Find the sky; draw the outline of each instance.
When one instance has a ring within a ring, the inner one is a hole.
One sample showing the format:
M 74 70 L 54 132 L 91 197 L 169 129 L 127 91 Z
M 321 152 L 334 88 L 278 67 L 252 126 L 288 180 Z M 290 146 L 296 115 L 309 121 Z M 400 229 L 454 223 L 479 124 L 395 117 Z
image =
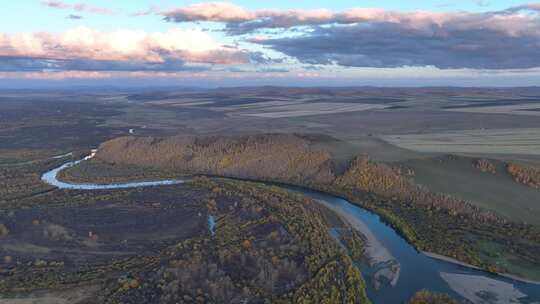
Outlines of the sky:
M 21 0 L 2 3 L 0 14 L 0 88 L 63 87 L 83 85 L 132 86 L 174 86 L 203 87 L 271 85 L 302 86 L 540 86 L 540 3 L 509 0 L 442 0 L 398 1 L 394 0 L 276 1 L 247 1 L 221 2 L 166 0 L 118 0 L 114 1 L 52 0 Z

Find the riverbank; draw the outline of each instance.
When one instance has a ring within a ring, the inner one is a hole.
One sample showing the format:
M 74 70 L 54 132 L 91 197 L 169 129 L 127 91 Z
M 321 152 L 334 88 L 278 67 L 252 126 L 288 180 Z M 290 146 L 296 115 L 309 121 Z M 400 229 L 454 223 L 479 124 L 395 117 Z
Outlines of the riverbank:
M 421 251 L 421 253 L 431 258 L 447 262 L 466 267 L 479 270 L 485 271 L 489 273 L 491 273 L 482 268 L 469 264 L 459 261 L 459 260 L 434 253 L 423 251 Z M 492 274 L 494 274 L 511 279 L 517 281 L 530 284 L 535 284 L 540 285 L 540 281 L 535 280 L 531 280 L 514 275 L 506 273 L 502 273 L 496 272 Z
M 58 179 L 58 175 L 64 170 L 80 164 L 81 162 L 91 160 L 96 156 L 97 150 L 93 149 L 89 155 L 80 160 L 68 162 L 59 167 L 49 171 L 43 174 L 41 180 L 50 185 L 61 189 L 84 190 L 102 190 L 121 189 L 141 187 L 159 186 L 166 185 L 180 184 L 186 182 L 182 180 L 173 180 L 151 181 L 129 182 L 124 183 L 104 184 L 82 183 L 75 183 L 65 182 Z
M 451 263 L 469 268 L 479 270 L 485 270 L 480 267 L 475 266 L 464 262 L 462 262 L 456 259 L 438 254 L 430 252 L 424 251 L 419 251 L 423 254 L 431 258 Z
M 373 274 L 372 279 L 377 290 L 383 283 L 383 280 L 389 282 L 389 286 L 396 286 L 400 276 L 400 271 L 401 267 L 399 262 L 390 252 L 375 236 L 366 224 L 362 221 L 333 204 L 321 199 L 314 199 L 316 202 L 329 209 L 339 216 L 341 219 L 363 235 L 365 240 L 364 255 L 367 260 L 370 267 L 378 267 L 377 271 Z
M 441 273 L 441 277 L 445 280 L 452 289 L 465 298 L 473 303 L 486 303 L 486 297 L 490 297 L 487 303 L 496 304 L 521 303 L 521 299 L 525 298 L 528 296 L 517 289 L 511 284 L 484 277 L 472 275 L 448 273 Z
M 128 188 L 170 185 L 183 183 L 186 181 L 177 179 L 165 180 L 143 181 L 106 184 L 78 183 L 58 180 L 59 175 L 62 170 L 73 167 L 82 162 L 94 159 L 97 154 L 97 149 L 92 149 L 90 154 L 79 161 L 69 162 L 44 174 L 42 180 L 51 185 L 63 189 L 96 190 L 124 189 Z M 366 248 L 366 255 L 372 266 L 376 264 L 382 265 L 386 263 L 392 265 L 395 260 L 391 253 L 375 238 L 365 223 L 361 222 L 342 210 L 331 205 L 322 200 L 317 201 L 335 212 L 365 236 L 368 244 Z M 422 250 L 418 250 L 423 254 L 429 257 L 477 270 L 480 270 L 492 273 L 482 268 L 450 257 L 435 253 Z M 382 213 L 382 218 L 395 229 L 411 244 L 416 247 L 415 240 L 408 235 L 400 224 L 393 220 L 388 214 Z M 519 276 L 506 273 L 495 272 L 496 274 L 507 278 L 526 283 L 533 284 L 540 284 L 540 281 L 527 279 Z M 391 274 L 384 276 L 390 280 L 392 285 L 395 285 L 399 277 L 400 266 L 392 268 Z M 236 180 L 243 180 L 259 182 L 267 182 L 263 180 L 254 180 L 248 179 L 232 178 Z M 213 176 L 220 178 L 231 178 L 226 176 Z M 327 193 L 331 195 L 339 196 L 339 193 Z M 291 185 L 295 187 L 305 187 L 300 185 Z M 378 212 L 370 210 L 376 214 Z M 322 190 L 315 189 L 317 192 Z
M 372 272 L 368 271 L 371 276 L 373 285 L 378 289 L 382 285 L 377 283 L 381 278 L 384 285 L 395 286 L 399 291 L 400 286 L 408 286 L 411 279 L 415 280 L 415 284 L 420 284 L 416 289 L 410 289 L 402 290 L 405 294 L 399 300 L 409 299 L 413 292 L 425 288 L 441 292 L 452 292 L 446 290 L 448 285 L 444 284 L 440 275 L 441 272 L 436 269 L 430 270 L 431 275 L 427 276 L 423 275 L 422 280 L 418 280 L 418 275 L 411 272 L 410 267 L 416 264 L 420 267 L 440 267 L 435 264 L 424 265 L 426 260 L 432 260 L 437 257 L 448 264 L 441 264 L 446 272 L 449 268 L 443 265 L 454 265 L 455 271 L 464 271 L 456 267 L 467 267 L 473 275 L 482 277 L 487 274 L 477 267 L 446 257 L 434 254 L 422 254 L 412 247 L 410 243 L 407 244 L 410 248 L 405 256 L 414 257 L 413 261 L 409 261 L 407 257 L 401 256 L 400 258 L 396 257 L 387 246 L 383 245 L 375 234 L 371 230 L 371 225 L 377 225 L 377 230 L 393 231 L 394 236 L 391 237 L 399 242 L 406 242 L 401 237 L 397 235 L 395 230 L 381 221 L 380 217 L 369 211 L 365 210 L 363 215 L 374 219 L 369 221 L 369 223 L 362 220 L 350 210 L 364 210 L 357 204 L 353 204 L 346 200 L 338 198 L 339 194 L 335 196 L 318 191 L 311 191 L 301 187 L 293 190 L 298 190 L 307 196 L 312 198 L 338 215 L 339 217 L 365 236 L 367 241 L 366 254 L 371 260 L 371 266 L 376 265 L 380 266 L 379 271 Z M 389 293 L 390 289 L 375 295 L 375 298 L 379 297 L 384 301 L 388 300 L 384 295 Z M 85 187 L 85 184 L 70 184 L 71 190 L 74 187 Z M 128 183 L 123 186 L 137 187 L 138 183 Z M 402 266 L 405 262 L 409 270 L 403 272 Z M 348 208 L 340 207 L 338 200 L 343 204 L 348 204 Z M 405 285 L 400 285 L 400 281 L 403 281 Z M 506 276 L 501 276 L 501 278 L 509 278 Z M 392 301 L 399 298 L 391 298 Z M 280 185 L 287 188 L 285 184 Z M 90 189 L 83 188 L 86 190 L 94 190 Z M 396 264 L 400 266 L 395 268 Z M 403 276 L 403 280 L 399 279 Z

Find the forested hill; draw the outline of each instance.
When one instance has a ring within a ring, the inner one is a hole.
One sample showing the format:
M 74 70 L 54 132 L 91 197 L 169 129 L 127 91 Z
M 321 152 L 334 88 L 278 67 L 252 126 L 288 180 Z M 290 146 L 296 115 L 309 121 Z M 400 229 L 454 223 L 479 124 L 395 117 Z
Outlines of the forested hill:
M 272 134 L 270 135 L 258 135 L 238 137 L 180 137 L 160 138 L 138 137 L 122 137 L 106 142 L 100 146 L 97 158 L 108 163 L 131 164 L 172 169 L 184 172 L 229 176 L 249 179 L 272 180 L 300 184 L 316 182 L 321 183 L 331 183 L 334 179 L 333 166 L 330 153 L 321 149 L 313 147 L 314 142 L 307 137 L 296 135 Z

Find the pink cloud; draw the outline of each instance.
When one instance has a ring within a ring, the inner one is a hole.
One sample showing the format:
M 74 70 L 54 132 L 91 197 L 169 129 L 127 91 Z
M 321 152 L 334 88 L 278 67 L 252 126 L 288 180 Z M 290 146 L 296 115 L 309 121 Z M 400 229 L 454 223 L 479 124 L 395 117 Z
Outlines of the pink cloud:
M 63 60 L 128 61 L 158 63 L 164 63 L 171 60 L 176 60 L 189 63 L 229 64 L 244 63 L 249 62 L 249 53 L 238 49 L 222 46 L 206 33 L 198 30 L 185 30 L 173 29 L 166 32 L 150 32 L 127 30 L 118 30 L 110 32 L 103 32 L 95 31 L 85 27 L 80 27 L 61 33 L 48 33 L 44 32 L 28 33 L 0 34 L 0 56 L 4 56 L 28 58 L 41 58 Z
M 107 79 L 113 77 L 112 73 L 102 72 L 73 71 L 62 71 L 60 72 L 4 72 L 0 73 L 0 79 L 18 79 L 41 80 L 55 80 L 78 79 Z
M 257 29 L 272 28 L 287 28 L 304 25 L 339 24 L 352 24 L 368 22 L 373 23 L 390 23 L 399 25 L 405 29 L 422 30 L 433 30 L 434 26 L 441 33 L 455 30 L 492 30 L 511 35 L 540 34 L 540 3 L 529 4 L 510 8 L 506 10 L 482 13 L 476 13 L 460 11 L 456 12 L 442 12 L 420 11 L 405 12 L 374 8 L 353 8 L 338 12 L 325 9 L 307 10 L 274 10 L 268 9 L 250 11 L 234 4 L 222 2 L 196 4 L 167 11 L 160 13 L 169 21 L 181 22 L 202 21 L 210 21 L 227 23 L 227 29 L 230 34 L 241 34 L 250 33 Z
M 47 6 L 52 8 L 65 9 L 69 8 L 72 6 L 68 4 L 67 4 L 62 1 L 50 0 L 46 1 L 41 1 L 42 5 Z
M 63 71 L 61 72 L 38 72 L 24 73 L 23 78 L 27 79 L 50 80 L 55 80 L 76 79 L 107 79 L 112 77 L 111 73 L 101 72 L 74 71 Z
M 163 12 L 164 16 L 172 21 L 180 22 L 189 21 L 207 21 L 230 22 L 235 22 L 246 21 L 254 19 L 256 15 L 245 10 L 239 6 L 233 4 L 222 2 L 211 2 L 205 3 L 195 4 L 180 8 Z
M 106 8 L 91 6 L 85 3 L 81 3 L 69 4 L 62 1 L 56 0 L 46 0 L 41 2 L 42 5 L 52 8 L 61 9 L 72 9 L 78 12 L 85 12 L 102 15 L 114 15 L 115 13 L 113 10 Z

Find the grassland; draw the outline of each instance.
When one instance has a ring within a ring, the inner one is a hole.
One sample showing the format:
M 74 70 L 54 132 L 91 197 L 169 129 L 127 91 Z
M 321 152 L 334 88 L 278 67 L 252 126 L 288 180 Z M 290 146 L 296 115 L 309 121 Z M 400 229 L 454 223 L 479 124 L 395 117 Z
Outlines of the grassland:
M 259 117 L 272 118 L 297 117 L 301 116 L 324 115 L 347 112 L 354 112 L 371 110 L 376 109 L 384 109 L 388 107 L 384 105 L 366 104 L 352 103 L 348 104 L 342 103 L 332 103 L 312 102 L 314 103 L 295 104 L 291 105 L 273 106 L 270 108 L 261 109 L 260 107 L 256 113 L 244 113 L 239 115 Z
M 476 113 L 499 114 L 521 115 L 540 116 L 540 106 L 537 104 L 515 104 L 513 105 L 508 105 L 486 106 L 474 106 L 474 105 L 445 109 L 445 111 L 463 112 L 470 113 Z
M 492 210 L 516 222 L 523 222 L 540 226 L 540 205 L 537 203 L 540 197 L 540 191 L 516 182 L 507 172 L 505 162 L 494 160 L 489 161 L 494 164 L 494 172 L 484 172 L 474 167 L 475 158 L 452 156 L 441 156 L 429 158 L 418 159 L 395 163 L 396 164 L 413 170 L 415 182 L 425 186 L 433 191 L 450 194 L 470 202 L 484 209 Z
M 516 128 L 512 129 L 467 130 L 457 131 L 450 131 L 438 133 L 391 135 L 381 137 L 388 142 L 403 148 L 420 152 L 459 153 L 477 154 L 481 155 L 492 154 L 507 154 L 540 155 L 540 129 L 521 129 Z

